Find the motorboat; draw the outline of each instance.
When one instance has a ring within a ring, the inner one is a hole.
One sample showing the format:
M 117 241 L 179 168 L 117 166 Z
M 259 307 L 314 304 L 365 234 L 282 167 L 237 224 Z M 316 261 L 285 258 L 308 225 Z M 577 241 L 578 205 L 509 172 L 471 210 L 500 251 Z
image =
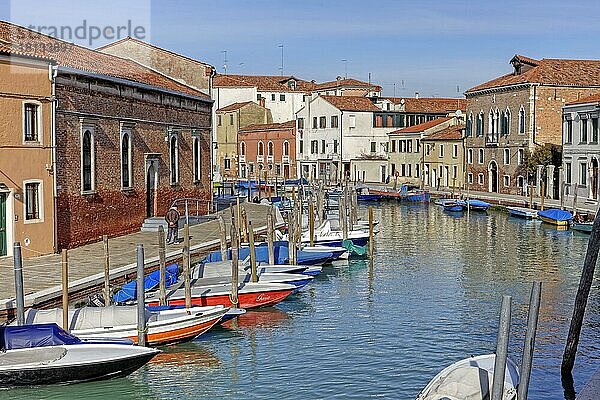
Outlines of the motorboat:
M 506 209 L 509 213 L 510 215 L 518 218 L 529 219 L 537 218 L 537 215 L 538 211 L 537 210 L 525 207 L 506 207 Z

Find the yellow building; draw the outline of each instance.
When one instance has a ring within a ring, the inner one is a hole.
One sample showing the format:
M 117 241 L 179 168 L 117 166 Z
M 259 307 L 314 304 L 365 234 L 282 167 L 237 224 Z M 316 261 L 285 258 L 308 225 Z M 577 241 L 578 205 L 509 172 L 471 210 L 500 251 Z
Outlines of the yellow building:
M 464 137 L 465 126 L 461 124 L 452 126 L 431 134 L 423 138 L 421 148 L 423 156 L 423 175 L 424 185 L 432 188 L 449 189 L 460 189 L 464 187 L 465 179 L 465 164 Z
M 270 110 L 252 101 L 240 103 L 235 103 L 217 110 L 216 113 L 216 147 L 214 151 L 216 152 L 216 162 L 215 166 L 217 179 L 226 180 L 237 179 L 238 175 L 238 164 L 245 161 L 238 159 L 238 133 L 239 129 L 253 124 L 263 124 L 272 123 L 272 116 Z
M 13 242 L 19 241 L 22 246 L 22 256 L 26 258 L 55 252 L 56 239 L 54 219 L 54 193 L 55 189 L 53 148 L 54 140 L 52 119 L 53 115 L 51 65 L 50 60 L 18 56 L 11 48 L 0 43 L 0 121 L 0 256 L 12 256 Z

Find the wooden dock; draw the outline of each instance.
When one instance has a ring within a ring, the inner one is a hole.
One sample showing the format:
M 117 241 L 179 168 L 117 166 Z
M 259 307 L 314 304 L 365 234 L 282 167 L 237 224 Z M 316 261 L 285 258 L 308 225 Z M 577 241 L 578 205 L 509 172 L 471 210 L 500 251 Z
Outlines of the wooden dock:
M 61 294 L 61 254 L 51 254 L 23 260 L 23 270 L 26 307 L 38 307 L 59 305 Z M 158 245 L 157 232 L 138 232 L 109 239 L 111 286 L 136 277 L 136 244 L 143 244 L 146 257 L 146 271 L 158 269 Z M 104 256 L 103 241 L 97 242 L 69 250 L 69 291 L 72 301 L 83 298 L 90 294 L 101 291 L 104 280 Z M 219 248 L 219 223 L 216 219 L 189 227 L 191 256 L 201 257 L 209 251 Z M 14 308 L 14 274 L 12 256 L 0 259 L 0 321 L 13 314 Z M 259 204 L 243 203 L 248 219 L 252 221 L 257 233 L 266 230 L 267 212 L 268 206 Z M 182 243 L 167 246 L 166 253 L 168 263 L 180 259 L 182 255 Z M 231 222 L 230 210 L 223 211 L 228 230 Z M 23 246 L 23 255 L 31 256 L 35 250 Z M 278 212 L 277 227 L 283 222 Z M 181 239 L 183 229 L 179 235 Z

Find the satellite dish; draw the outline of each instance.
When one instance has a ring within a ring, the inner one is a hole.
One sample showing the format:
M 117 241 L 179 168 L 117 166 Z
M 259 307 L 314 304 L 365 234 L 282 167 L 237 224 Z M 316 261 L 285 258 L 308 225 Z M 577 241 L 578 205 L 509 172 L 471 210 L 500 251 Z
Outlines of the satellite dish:
M 456 117 L 460 117 L 462 116 L 462 112 L 459 108 L 455 113 Z

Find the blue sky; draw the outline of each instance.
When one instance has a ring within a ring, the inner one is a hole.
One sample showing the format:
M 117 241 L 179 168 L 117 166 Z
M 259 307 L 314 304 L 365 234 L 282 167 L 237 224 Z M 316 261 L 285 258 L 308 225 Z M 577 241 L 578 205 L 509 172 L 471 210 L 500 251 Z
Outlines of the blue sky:
M 127 2 L 112 0 L 100 2 L 66 1 L 0 0 L 0 18 L 24 25 L 49 26 L 80 26 L 84 19 L 88 24 L 102 27 L 124 25 L 130 19 L 135 26 L 144 26 L 147 41 L 214 65 L 223 72 L 223 51 L 227 51 L 228 73 L 263 74 L 280 74 L 281 56 L 280 44 L 284 46 L 284 72 L 304 79 L 331 80 L 347 71 L 348 76 L 367 80 L 370 72 L 372 81 L 381 84 L 387 96 L 412 96 L 417 91 L 423 96 L 457 96 L 470 87 L 510 71 L 509 59 L 517 53 L 536 58 L 600 58 L 598 49 L 600 1 L 571 2 L 548 0 L 490 2 L 486 1 L 379 0 L 371 2 L 350 0 L 340 1 L 309 0 L 295 1 L 253 0 L 186 1 L 132 0 Z M 99 39 L 92 44 L 94 48 L 107 41 Z

